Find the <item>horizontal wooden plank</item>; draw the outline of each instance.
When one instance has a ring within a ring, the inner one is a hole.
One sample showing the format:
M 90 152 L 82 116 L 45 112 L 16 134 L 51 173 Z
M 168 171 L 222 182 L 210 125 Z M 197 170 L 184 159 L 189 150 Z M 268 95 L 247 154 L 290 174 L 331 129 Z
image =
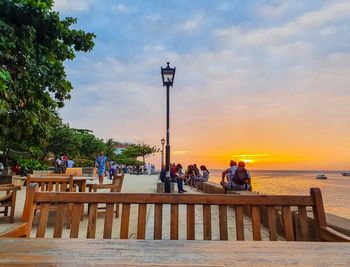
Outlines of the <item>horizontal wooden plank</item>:
M 249 195 L 231 195 L 215 194 L 211 195 L 189 194 L 167 194 L 127 193 L 96 193 L 54 192 L 37 192 L 35 195 L 35 202 L 53 202 L 68 203 L 72 202 L 79 203 L 127 203 L 134 204 L 138 203 L 153 204 L 186 204 L 231 205 L 249 205 L 253 204 L 257 206 L 261 205 L 274 206 L 279 206 L 283 205 L 288 206 L 313 206 L 314 202 L 310 196 L 268 195 L 255 195 L 257 196 Z
M 69 182 L 70 178 L 71 177 L 31 177 L 30 180 L 31 183 L 35 183 L 40 182 L 40 183 L 45 182 L 49 183 L 50 182 L 56 182 L 54 183 L 61 182 Z
M 87 265 L 102 266 L 170 266 L 271 266 L 348 266 L 350 261 L 350 243 L 304 242 L 277 242 L 263 241 L 259 242 L 249 241 L 244 242 L 230 241 L 190 241 L 162 240 L 158 241 L 146 240 L 108 240 L 28 239 L 0 239 L 0 265 L 24 266 L 69 266 L 76 265 L 83 266 Z M 175 257 L 170 256 L 176 253 Z

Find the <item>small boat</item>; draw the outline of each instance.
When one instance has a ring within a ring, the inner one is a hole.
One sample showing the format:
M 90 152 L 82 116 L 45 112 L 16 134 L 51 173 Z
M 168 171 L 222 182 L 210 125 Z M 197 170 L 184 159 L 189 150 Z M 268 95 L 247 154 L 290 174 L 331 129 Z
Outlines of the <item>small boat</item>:
M 345 172 L 341 173 L 342 175 L 343 176 L 350 176 L 350 172 Z
M 323 174 L 319 174 L 321 175 L 317 175 L 316 178 L 317 179 L 328 179 L 326 178 L 328 177 Z

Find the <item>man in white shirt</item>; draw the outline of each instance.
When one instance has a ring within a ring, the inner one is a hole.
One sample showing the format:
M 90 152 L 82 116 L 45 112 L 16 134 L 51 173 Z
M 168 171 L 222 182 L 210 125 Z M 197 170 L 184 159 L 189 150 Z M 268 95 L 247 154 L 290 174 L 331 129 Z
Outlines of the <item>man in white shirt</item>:
M 229 190 L 233 188 L 234 184 L 233 179 L 233 177 L 237 169 L 237 162 L 233 160 L 231 160 L 230 163 L 230 167 L 224 171 L 223 170 L 222 176 L 222 180 L 220 184 L 225 188 L 223 189 L 229 189 Z M 225 177 L 227 177 L 227 182 L 225 182 Z

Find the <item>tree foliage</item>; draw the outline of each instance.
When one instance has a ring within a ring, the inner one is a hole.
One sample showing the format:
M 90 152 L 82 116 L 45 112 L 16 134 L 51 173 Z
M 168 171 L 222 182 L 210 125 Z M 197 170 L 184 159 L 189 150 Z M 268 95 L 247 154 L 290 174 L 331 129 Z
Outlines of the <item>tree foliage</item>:
M 0 0 L 0 136 L 1 148 L 5 153 L 6 161 L 6 152 L 10 148 L 25 150 L 34 150 L 38 146 L 45 146 L 52 132 L 52 128 L 57 122 L 56 109 L 64 106 L 64 102 L 69 99 L 72 88 L 72 84 L 68 81 L 63 64 L 65 60 L 72 60 L 75 56 L 75 52 L 80 51 L 88 52 L 93 48 L 95 35 L 81 30 L 71 29 L 72 25 L 76 23 L 76 19 L 69 17 L 60 20 L 59 13 L 52 10 L 53 0 Z
M 52 137 L 49 140 L 49 144 L 46 148 L 46 154 L 50 152 L 57 156 L 60 155 L 67 155 L 71 158 L 79 159 L 81 161 L 88 160 L 92 162 L 101 150 L 106 150 L 106 145 L 103 140 L 96 137 L 90 130 L 82 129 L 78 129 L 70 128 L 69 125 L 61 123 L 55 126 L 54 128 Z
M 145 164 L 145 157 L 149 156 L 157 152 L 159 152 L 159 148 L 156 148 L 156 146 L 151 146 L 145 143 L 145 142 L 141 142 L 137 144 L 132 144 L 127 147 L 117 158 L 117 162 L 127 165 L 134 165 L 132 166 L 144 164 L 142 165 L 144 166 Z M 138 157 L 142 157 L 142 162 L 137 160 Z M 128 162 L 128 160 L 130 164 L 127 164 L 123 162 Z

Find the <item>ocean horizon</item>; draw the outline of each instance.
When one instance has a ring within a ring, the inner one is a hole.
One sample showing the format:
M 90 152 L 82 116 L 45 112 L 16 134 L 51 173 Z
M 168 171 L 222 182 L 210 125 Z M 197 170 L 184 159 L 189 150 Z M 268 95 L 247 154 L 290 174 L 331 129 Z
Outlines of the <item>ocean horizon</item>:
M 347 172 L 342 170 L 250 170 L 252 177 L 252 181 L 253 191 L 263 194 L 284 195 L 309 195 L 310 188 L 315 187 L 320 188 L 322 193 L 325 208 L 326 212 L 345 218 L 350 219 L 350 199 L 348 196 L 350 188 L 350 176 L 342 176 L 341 172 Z M 220 184 L 222 169 L 209 169 L 209 181 Z M 315 177 L 320 174 L 327 175 L 327 179 L 322 180 Z

